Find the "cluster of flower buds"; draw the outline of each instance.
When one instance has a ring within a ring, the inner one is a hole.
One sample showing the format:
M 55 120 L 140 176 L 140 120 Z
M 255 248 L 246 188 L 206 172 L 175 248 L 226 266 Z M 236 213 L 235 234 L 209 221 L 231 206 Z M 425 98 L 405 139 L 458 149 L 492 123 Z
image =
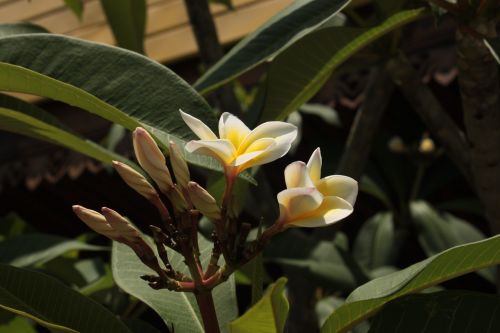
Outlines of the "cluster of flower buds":
M 428 133 L 423 133 L 421 138 L 416 147 L 414 146 L 407 146 L 399 136 L 395 136 L 388 141 L 388 147 L 391 152 L 398 154 L 414 154 L 417 152 L 422 155 L 430 155 L 436 152 L 436 147 L 434 142 Z
M 317 227 L 329 225 L 351 214 L 358 190 L 357 182 L 348 177 L 336 175 L 321 178 L 321 154 L 319 148 L 314 152 L 307 164 L 300 161 L 290 164 L 285 170 L 286 189 L 278 194 L 277 198 L 280 208 L 280 215 L 276 223 L 262 233 L 252 242 L 246 241 L 253 224 L 240 222 L 231 212 L 232 189 L 236 178 L 245 169 L 273 161 L 286 154 L 297 135 L 296 126 L 278 121 L 264 123 L 251 130 L 236 117 L 228 113 L 222 115 L 219 122 L 219 136 L 215 135 L 209 127 L 199 120 L 181 111 L 181 115 L 186 123 L 200 139 L 191 141 L 184 147 L 188 152 L 208 155 L 215 158 L 222 164 L 225 174 L 226 185 L 220 206 L 208 191 L 191 179 L 189 170 L 181 150 L 172 141 L 169 148 L 172 176 L 165 157 L 153 138 L 144 128 L 137 128 L 133 134 L 133 142 L 136 158 L 142 168 L 152 180 L 154 185 L 139 171 L 126 164 L 115 161 L 113 166 L 124 181 L 133 189 L 153 204 L 159 212 L 162 224 L 150 226 L 156 247 L 156 254 L 138 230 L 120 214 L 108 208 L 102 208 L 101 213 L 79 206 L 73 206 L 74 211 L 79 218 L 95 231 L 113 240 L 128 245 L 137 255 L 143 263 L 155 271 L 157 275 L 146 275 L 142 277 L 152 288 L 194 292 L 209 290 L 225 280 L 233 271 L 259 254 L 272 236 L 290 227 Z M 208 266 L 202 268 L 198 243 L 198 222 L 201 214 L 210 219 L 214 225 L 212 254 Z M 190 276 L 180 273 L 170 264 L 167 248 L 182 254 Z M 219 260 L 222 254 L 225 264 L 220 267 Z

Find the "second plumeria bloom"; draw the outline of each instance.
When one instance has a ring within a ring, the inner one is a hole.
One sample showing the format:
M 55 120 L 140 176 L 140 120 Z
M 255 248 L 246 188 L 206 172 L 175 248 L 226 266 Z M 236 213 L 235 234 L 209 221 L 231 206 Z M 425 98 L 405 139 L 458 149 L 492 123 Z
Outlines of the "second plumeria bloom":
M 358 193 L 358 185 L 356 181 L 350 177 L 339 175 L 334 175 L 321 178 L 321 170 L 322 162 L 321 153 L 319 148 L 315 150 L 307 164 L 301 161 L 294 162 L 287 166 L 285 170 L 285 178 L 287 189 L 279 193 L 277 198 L 280 206 L 280 216 L 278 222 L 281 226 L 286 227 L 296 226 L 305 227 L 319 227 L 328 225 L 338 221 L 346 217 L 352 213 L 354 204 Z
M 187 151 L 211 156 L 219 160 L 222 164 L 226 172 L 234 176 L 246 169 L 255 166 L 271 162 L 285 155 L 289 150 L 297 135 L 297 128 L 293 125 L 284 122 L 274 121 L 264 123 L 251 130 L 237 117 L 229 113 L 223 113 L 219 121 L 219 136 L 216 136 L 212 130 L 200 120 L 192 116 L 181 111 L 182 118 L 191 129 L 200 139 L 188 142 L 186 146 Z

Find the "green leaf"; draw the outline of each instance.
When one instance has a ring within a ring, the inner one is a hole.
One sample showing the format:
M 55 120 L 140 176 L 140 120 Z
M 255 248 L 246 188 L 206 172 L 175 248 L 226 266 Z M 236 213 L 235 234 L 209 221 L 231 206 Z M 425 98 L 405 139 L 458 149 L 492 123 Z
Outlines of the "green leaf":
M 130 332 L 127 327 L 110 312 L 99 304 L 83 296 L 54 279 L 42 273 L 0 264 L 0 308 L 13 313 L 32 319 L 44 326 L 61 331 L 86 333 L 101 332 L 115 332 L 119 333 Z
M 37 333 L 37 331 L 33 326 L 27 319 L 22 317 L 16 316 L 8 322 L 4 324 L 0 324 L 0 333 Z
M 186 293 L 164 290 L 154 290 L 144 281 L 138 277 L 153 272 L 141 262 L 130 248 L 125 245 L 114 242 L 112 254 L 112 268 L 114 279 L 118 286 L 128 293 L 139 299 L 156 311 L 169 327 L 173 325 L 176 333 L 203 333 L 203 325 L 194 296 L 190 293 Z M 218 319 L 222 331 L 227 333 L 227 324 L 237 316 L 237 310 L 234 277 L 230 277 L 228 281 L 220 285 L 213 290 L 213 295 Z M 210 259 L 212 244 L 200 235 L 199 239 L 202 264 L 206 265 Z M 169 258 L 172 265 L 175 269 L 185 273 L 189 273 L 183 262 L 183 257 L 175 251 L 169 251 Z
M 500 307 L 500 296 L 467 291 L 444 291 L 428 294 L 409 295 L 393 301 L 386 305 L 374 319 L 369 333 L 379 333 L 404 332 L 408 333 L 427 332 L 450 332 L 457 333 L 476 332 L 487 333 L 500 332 L 500 317 L 497 312 Z
M 314 238 L 304 234 L 297 230 L 290 230 L 285 233 L 278 235 L 269 243 L 264 252 L 264 259 L 268 262 L 279 264 L 284 267 L 286 271 L 307 276 L 311 283 L 315 283 L 332 290 L 348 292 L 369 279 L 353 259 L 348 256 L 349 255 L 335 246 L 333 241 L 318 241 Z M 290 247 L 290 244 L 301 244 L 301 247 Z
M 332 314 L 321 329 L 321 333 L 332 332 L 338 333 L 346 332 L 357 323 L 379 311 L 381 307 L 392 300 L 405 295 L 416 292 L 450 279 L 486 267 L 500 264 L 500 235 L 482 241 L 454 247 L 426 260 L 419 262 L 400 271 L 371 281 L 354 290 L 348 298 L 346 303 Z
M 500 37 L 495 37 L 497 38 L 490 38 L 485 40 L 485 43 L 486 45 L 490 50 L 493 56 L 500 65 Z
M 450 248 L 454 246 L 460 245 L 485 239 L 484 234 L 468 222 L 462 220 L 450 214 L 445 214 L 441 215 L 427 203 L 423 201 L 412 202 L 410 209 L 412 218 L 419 231 L 418 239 L 427 256 L 431 256 Z M 476 272 L 494 284 L 495 282 L 495 270 L 492 268 Z
M 49 33 L 46 29 L 40 26 L 31 23 L 23 22 L 21 23 L 8 23 L 0 24 L 0 38 L 1 38 L 18 34 L 44 33 Z
M 144 37 L 146 25 L 146 0 L 123 0 L 119 1 L 113 0 L 101 0 L 101 4 L 113 33 L 118 46 L 140 53 L 144 53 Z
M 392 265 L 395 255 L 395 236 L 393 218 L 392 213 L 387 212 L 377 214 L 364 223 L 357 236 L 354 245 L 353 252 L 353 256 L 361 266 L 371 270 L 384 266 Z
M 252 268 L 251 291 L 251 305 L 256 304 L 258 300 L 260 300 L 263 294 L 264 269 L 263 262 L 262 254 L 259 254 L 249 263 Z
M 346 27 L 331 27 L 318 30 L 304 37 L 276 57 L 270 66 L 268 74 L 267 91 L 261 116 L 261 121 L 285 119 L 288 115 L 310 99 L 322 86 L 330 76 L 333 70 L 365 46 L 391 31 L 403 25 L 414 21 L 427 13 L 426 9 L 417 9 L 400 12 L 394 15 L 375 27 L 366 29 Z
M 83 0 L 64 0 L 64 2 L 69 9 L 77 16 L 77 18 L 81 20 L 83 12 L 84 7 Z
M 273 284 L 269 286 L 264 296 L 242 316 L 230 323 L 230 333 L 279 333 L 283 332 L 289 309 L 289 304 L 284 294 L 284 290 L 287 279 L 285 278 L 281 278 Z
M 79 251 L 100 251 L 107 250 L 107 247 L 92 245 L 78 241 L 58 236 L 46 234 L 26 234 L 7 239 L 7 240 L 0 242 L 0 262 L 12 265 L 18 267 L 24 267 L 42 264 L 70 251 L 78 250 Z
M 126 50 L 58 35 L 40 34 L 32 34 L 0 38 L 0 46 L 3 50 L 0 54 L 0 71 L 0 90 L 22 92 L 47 97 L 76 106 L 132 130 L 139 126 L 143 126 L 153 134 L 162 148 L 166 149 L 169 140 L 176 141 L 182 148 L 186 139 L 194 138 L 193 134 L 180 117 L 179 108 L 202 120 L 210 127 L 215 128 L 216 119 L 208 104 L 185 82 L 167 68 L 145 57 Z M 215 170 L 221 170 L 220 164 L 212 158 L 187 153 L 186 159 L 192 164 Z
M 195 84 L 195 88 L 203 94 L 209 92 L 269 59 L 274 57 L 300 38 L 306 35 L 327 21 L 349 3 L 349 0 L 298 0 L 272 18 L 254 32 L 241 41 L 226 55 L 206 72 Z
M 42 140 L 68 148 L 93 158 L 107 164 L 111 164 L 112 160 L 118 160 L 130 165 L 137 169 L 137 165 L 129 160 L 89 140 L 80 137 L 67 128 L 48 112 L 36 106 L 10 96 L 0 94 L 0 130 L 4 130 Z
M 366 175 L 362 175 L 360 183 L 359 185 L 360 187 L 360 191 L 361 191 L 368 194 L 381 201 L 387 208 L 392 209 L 393 205 L 390 199 L 381 187 L 372 179 Z

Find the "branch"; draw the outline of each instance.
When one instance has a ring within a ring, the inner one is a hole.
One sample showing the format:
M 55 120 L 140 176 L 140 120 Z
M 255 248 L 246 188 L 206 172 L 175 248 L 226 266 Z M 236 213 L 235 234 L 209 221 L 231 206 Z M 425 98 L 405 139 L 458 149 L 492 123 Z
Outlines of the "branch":
M 221 59 L 224 54 L 223 49 L 219 41 L 214 21 L 209 8 L 208 0 L 184 0 L 193 32 L 195 36 L 202 62 L 207 68 Z M 219 106 L 223 111 L 227 111 L 238 114 L 242 110 L 231 86 L 223 86 L 216 94 Z
M 371 149 L 371 145 L 379 128 L 380 123 L 389 102 L 394 89 L 394 86 L 386 71 L 382 69 L 376 69 L 371 74 L 366 93 L 365 101 L 357 113 L 350 131 L 345 150 L 340 161 L 337 173 L 349 176 L 359 181 L 369 156 Z
M 496 234 L 500 233 L 500 106 L 500 90 L 498 65 L 481 39 L 477 39 L 473 36 L 457 31 L 457 48 L 459 75 L 459 82 L 464 114 L 464 122 L 470 147 L 471 159 L 471 167 L 478 195 L 483 203 L 492 233 Z M 471 24 L 471 28 L 490 37 L 496 37 L 494 20 L 489 21 L 484 18 L 478 17 Z
M 431 133 L 441 144 L 450 158 L 461 172 L 472 187 L 474 187 L 471 174 L 469 150 L 466 140 L 462 132 L 442 107 L 439 102 L 428 87 L 422 82 L 420 77 L 406 58 L 402 56 L 389 61 L 387 68 L 391 76 L 405 97 L 422 120 Z

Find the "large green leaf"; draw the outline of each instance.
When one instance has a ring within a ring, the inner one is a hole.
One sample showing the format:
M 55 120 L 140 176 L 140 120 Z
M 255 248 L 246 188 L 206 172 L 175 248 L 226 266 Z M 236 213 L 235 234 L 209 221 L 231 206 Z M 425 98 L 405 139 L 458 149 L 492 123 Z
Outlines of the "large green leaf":
M 146 23 L 146 0 L 123 0 L 119 1 L 113 0 L 101 0 L 101 4 L 113 33 L 118 46 L 140 53 L 144 53 L 144 38 Z
M 159 314 L 169 327 L 173 325 L 176 333 L 203 333 L 203 325 L 194 296 L 190 293 L 184 293 L 165 290 L 154 290 L 144 281 L 138 277 L 153 272 L 141 262 L 130 248 L 122 244 L 114 242 L 112 254 L 112 269 L 114 278 L 118 286 L 130 294 L 136 297 L 148 305 Z M 232 276 L 228 281 L 220 285 L 213 290 L 213 295 L 218 319 L 222 331 L 227 332 L 227 324 L 237 316 L 237 308 L 234 279 Z M 183 262 L 183 256 L 173 251 L 169 251 L 169 259 L 174 268 L 184 273 L 189 273 Z M 200 249 L 203 265 L 207 264 L 210 258 L 212 244 L 200 235 Z
M 487 46 L 490 50 L 493 56 L 500 65 L 500 37 L 495 37 L 497 38 L 490 38 L 485 40 L 485 42 Z
M 365 46 L 391 31 L 403 25 L 422 17 L 426 13 L 426 9 L 414 9 L 400 12 L 392 16 L 377 26 L 370 28 L 331 27 L 318 30 L 304 37 L 276 57 L 270 66 L 268 74 L 267 91 L 261 116 L 261 120 L 282 120 L 310 99 L 322 86 L 330 76 L 333 70 Z
M 254 32 L 241 41 L 226 55 L 203 75 L 195 84 L 195 88 L 203 94 L 213 90 L 232 79 L 280 53 L 290 45 L 328 20 L 350 2 L 347 0 L 298 0 L 275 16 Z
M 101 246 L 87 244 L 83 242 L 54 235 L 44 234 L 26 234 L 7 239 L 7 240 L 0 242 L 0 262 L 12 265 L 18 267 L 24 267 L 43 263 L 55 258 L 67 252 L 75 250 L 82 251 L 101 251 L 109 249 Z
M 5 323 L 0 323 L 0 333 L 37 333 L 37 331 L 29 321 L 28 319 L 19 316 L 15 316 L 7 322 Z
M 73 133 L 48 112 L 36 106 L 6 95 L 0 94 L 0 130 L 3 130 L 20 134 L 42 140 L 68 148 L 96 159 L 106 164 L 110 164 L 112 160 L 118 160 L 126 163 L 138 169 L 136 164 L 121 156 L 93 142 L 83 138 Z
M 462 220 L 450 214 L 445 214 L 441 215 L 436 211 L 427 203 L 423 201 L 412 202 L 410 207 L 412 218 L 419 231 L 418 238 L 419 242 L 427 255 L 431 256 L 450 248 L 454 246 L 460 245 L 485 239 L 485 235 L 468 222 Z M 491 282 L 495 284 L 495 270 L 492 268 L 480 270 L 476 272 Z
M 162 147 L 166 148 L 169 140 L 174 140 L 182 147 L 184 140 L 194 138 L 193 133 L 182 120 L 179 113 L 180 108 L 205 122 L 208 126 L 215 128 L 216 121 L 213 113 L 207 103 L 185 82 L 167 68 L 149 59 L 131 51 L 63 36 L 39 33 L 0 38 L 0 62 L 0 90 L 28 93 L 58 100 L 81 108 L 127 128 L 131 130 L 140 125 L 151 131 Z M 190 163 L 219 171 L 221 166 L 213 159 L 204 156 L 189 154 L 185 157 Z
M 42 273 L 0 264 L 0 308 L 34 320 L 47 327 L 62 331 L 86 333 L 103 332 L 110 332 L 123 333 L 130 332 L 127 327 L 110 312 L 102 306 L 88 298 L 83 296 L 56 280 Z
M 266 292 L 259 302 L 258 302 L 240 317 L 232 322 L 230 325 L 230 333 L 280 333 L 284 331 L 284 329 L 289 308 L 289 304 L 287 299 L 284 294 L 284 290 L 287 279 L 285 278 L 281 278 L 273 284 L 269 286 Z
M 357 236 L 354 244 L 353 253 L 353 257 L 364 267 L 370 270 L 393 264 L 393 260 L 395 256 L 395 234 L 392 213 L 388 212 L 383 212 L 376 215 L 364 223 Z
M 399 297 L 410 294 L 453 278 L 485 267 L 492 266 L 500 263 L 500 235 L 488 239 L 452 248 L 437 255 L 415 264 L 405 269 L 371 281 L 354 290 L 348 298 L 346 303 L 332 314 L 322 327 L 321 332 L 347 332 L 352 326 L 373 314 L 388 302 Z
M 411 295 L 406 296 L 391 302 L 385 306 L 375 318 L 368 333 L 389 333 L 393 332 L 418 333 L 447 332 L 459 333 L 474 332 L 489 333 L 500 332 L 500 317 L 497 312 L 500 307 L 500 296 L 466 291 L 445 291 L 436 293 Z

